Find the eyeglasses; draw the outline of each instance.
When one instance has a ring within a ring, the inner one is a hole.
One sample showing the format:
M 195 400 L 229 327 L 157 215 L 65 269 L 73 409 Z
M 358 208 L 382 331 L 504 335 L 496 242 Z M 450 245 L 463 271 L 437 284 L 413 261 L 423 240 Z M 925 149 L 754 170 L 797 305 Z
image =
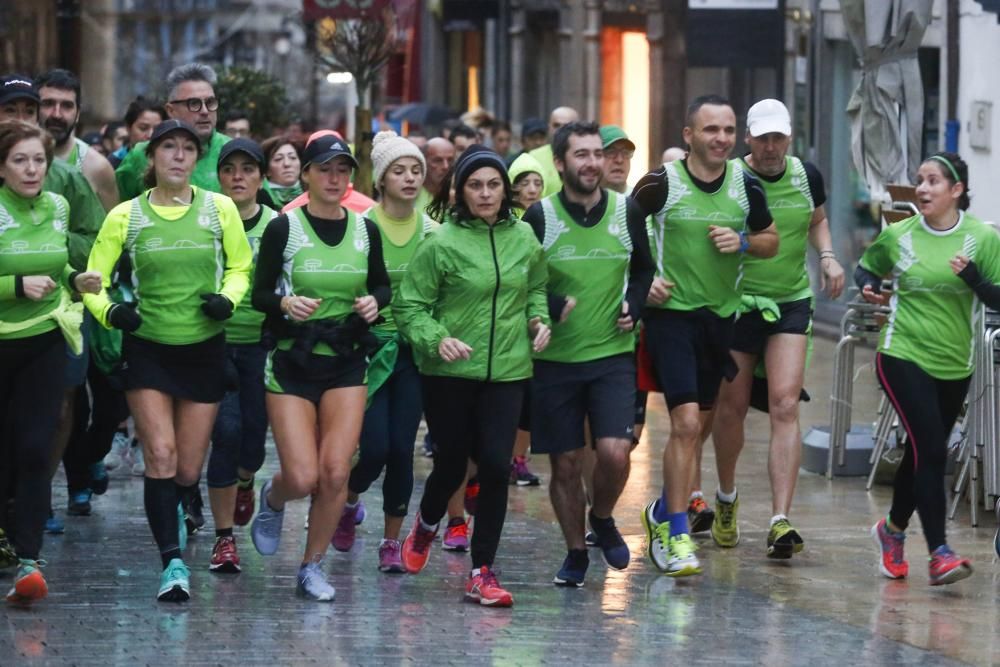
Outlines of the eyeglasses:
M 631 160 L 634 156 L 634 150 L 623 149 L 619 148 L 609 148 L 604 150 L 604 157 L 611 159 L 616 159 L 623 156 L 626 160 Z
M 191 113 L 200 112 L 203 106 L 209 113 L 217 110 L 219 106 L 219 101 L 217 97 L 201 98 L 193 97 L 180 100 L 171 100 L 169 104 L 184 104 Z

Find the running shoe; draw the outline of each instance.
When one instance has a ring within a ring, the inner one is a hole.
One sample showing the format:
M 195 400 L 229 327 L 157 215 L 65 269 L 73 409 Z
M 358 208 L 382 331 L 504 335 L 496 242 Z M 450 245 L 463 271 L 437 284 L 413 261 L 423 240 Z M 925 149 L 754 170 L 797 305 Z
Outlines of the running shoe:
M 465 489 L 464 502 L 464 507 L 467 514 L 474 517 L 477 506 L 477 502 L 480 489 L 480 485 L 478 480 L 475 476 L 469 479 Z
M 709 530 L 712 526 L 715 517 L 715 513 L 705 501 L 703 497 L 700 496 L 691 498 L 687 509 L 688 519 L 691 534 L 701 533 Z
M 185 524 L 189 535 L 195 535 L 205 524 L 205 519 L 203 511 L 203 500 L 200 488 L 196 485 L 194 489 L 191 489 L 188 497 L 183 499 Z
M 891 579 L 902 579 L 908 575 L 908 564 L 904 556 L 905 532 L 891 532 L 888 528 L 885 517 L 871 528 L 870 533 L 880 554 L 879 571 L 885 576 Z
M 12 568 L 18 565 L 19 560 L 14 549 L 6 535 L 4 530 L 0 528 L 0 571 Z
M 553 579 L 553 583 L 558 586 L 567 587 L 583 587 L 586 573 L 589 566 L 589 557 L 586 549 L 570 549 L 567 554 L 560 569 Z
M 46 533 L 54 535 L 64 534 L 65 530 L 65 526 L 62 520 L 54 514 L 53 510 L 50 510 L 49 516 L 45 523 L 44 529 Z
M 94 463 L 89 466 L 90 478 L 90 489 L 96 495 L 102 495 L 107 491 L 109 484 L 109 477 L 103 460 L 98 462 Z
M 478 603 L 483 606 L 502 607 L 512 607 L 513 599 L 510 593 L 501 587 L 494 572 L 488 566 L 482 566 L 477 574 L 469 578 L 466 589 L 465 598 L 470 601 Z
M 363 500 L 359 499 L 355 516 L 355 525 L 361 525 L 366 517 L 366 509 Z
M 67 500 L 67 514 L 71 516 L 89 516 L 92 511 L 91 501 L 92 493 L 89 488 L 81 491 L 70 494 Z
M 401 557 L 406 570 L 412 574 L 419 573 L 425 566 L 430 554 L 430 546 L 437 533 L 437 528 L 430 530 L 424 529 L 421 525 L 421 520 L 419 510 L 410 532 L 405 539 L 402 546 Z
M 260 508 L 252 522 L 251 535 L 254 546 L 261 555 L 269 556 L 277 552 L 280 542 L 284 514 L 284 510 L 278 511 L 272 509 L 267 501 L 272 482 L 269 478 L 262 488 Z
M 212 553 L 210 564 L 210 570 L 214 572 L 225 573 L 238 573 L 241 571 L 240 560 L 237 549 L 235 540 L 233 536 L 222 536 L 217 538 Z
M 469 550 L 469 525 L 467 521 L 459 518 L 455 518 L 450 520 L 443 537 L 442 546 L 444 550 L 456 552 L 465 552 Z
M 189 581 L 190 571 L 181 558 L 173 558 L 162 572 L 159 591 L 157 597 L 158 601 L 171 602 L 186 602 L 190 597 L 190 585 Z
M 241 486 L 237 485 L 236 490 L 236 505 L 233 509 L 233 523 L 239 526 L 244 526 L 248 524 L 253 517 L 254 509 L 256 509 L 257 499 L 253 489 L 253 480 L 250 480 L 250 486 L 244 488 Z
M 668 549 L 669 539 L 669 522 L 658 523 L 654 517 L 654 508 L 658 500 L 653 500 L 647 505 L 642 514 L 641 519 L 646 532 L 647 540 L 647 555 L 657 569 L 667 573 L 670 554 Z
M 137 440 L 133 440 L 131 448 L 131 457 L 132 461 L 131 470 L 131 475 L 140 477 L 145 475 L 145 469 L 144 454 L 142 446 Z
M 589 522 L 596 537 L 606 564 L 611 568 L 619 571 L 626 569 L 630 561 L 630 550 L 617 529 L 613 517 L 603 521 L 599 519 L 595 521 L 593 514 L 589 514 Z
M 312 561 L 300 566 L 297 577 L 297 595 L 316 601 L 329 602 L 334 600 L 336 592 L 334 587 L 329 583 L 326 573 L 322 570 L 321 562 Z
M 717 545 L 724 548 L 732 548 L 737 546 L 740 540 L 740 534 L 737 519 L 739 504 L 738 496 L 730 503 L 723 501 L 717 497 L 717 509 L 711 527 L 711 535 Z
M 428 431 L 428 433 L 425 434 L 422 445 L 422 455 L 427 458 L 432 458 L 434 455 L 434 444 Z
M 16 604 L 27 604 L 46 597 L 48 591 L 46 582 L 41 572 L 40 568 L 44 566 L 46 562 L 27 559 L 19 559 L 18 566 L 14 579 L 14 584 L 6 596 L 7 601 Z
M 526 457 L 520 456 L 515 456 L 512 462 L 510 472 L 510 484 L 518 486 L 540 486 L 540 479 L 529 470 Z
M 107 471 L 116 469 L 122 465 L 127 455 L 130 443 L 127 433 L 120 431 L 116 431 L 113 437 L 111 448 L 103 461 Z
M 800 553 L 804 548 L 804 541 L 798 532 L 786 518 L 781 518 L 770 528 L 767 539 L 767 557 L 774 559 L 790 559 L 793 554 Z
M 331 542 L 335 549 L 342 552 L 348 552 L 352 547 L 356 538 L 356 520 L 357 506 L 351 508 L 345 505 L 341 516 L 335 531 L 332 537 Z
M 684 533 L 678 535 L 670 536 L 668 541 L 669 557 L 666 574 L 672 577 L 680 577 L 701 574 L 700 564 L 695 554 L 697 548 L 689 534 Z
M 954 553 L 948 545 L 941 545 L 931 554 L 929 562 L 930 585 L 935 586 L 955 583 L 970 576 L 973 570 L 970 560 Z
M 600 545 L 597 537 L 593 531 L 587 531 L 585 535 L 585 543 L 586 547 L 591 548 L 599 547 Z
M 378 549 L 379 559 L 379 571 L 386 573 L 405 573 L 406 569 L 403 563 L 401 555 L 401 545 L 399 541 L 394 539 L 383 539 Z

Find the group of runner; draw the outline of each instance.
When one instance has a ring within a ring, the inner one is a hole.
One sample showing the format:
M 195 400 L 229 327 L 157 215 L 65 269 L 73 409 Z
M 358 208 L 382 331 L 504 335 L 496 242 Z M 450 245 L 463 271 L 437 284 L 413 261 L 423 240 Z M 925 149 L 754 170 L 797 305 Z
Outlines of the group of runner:
M 445 548 L 472 551 L 465 598 L 489 607 L 514 604 L 494 571 L 511 483 L 538 484 L 524 463 L 528 447 L 551 460 L 550 497 L 568 548 L 554 584 L 583 586 L 594 546 L 613 570 L 628 567 L 631 553 L 615 524 L 614 509 L 625 486 L 649 391 L 663 392 L 672 424 L 663 454 L 663 488 L 641 514 L 653 566 L 675 578 L 702 572 L 691 533 L 709 529 L 717 546 L 730 549 L 740 542 L 735 471 L 751 402 L 770 414 L 772 511 L 765 555 L 791 559 L 805 544 L 789 517 L 799 466 L 798 406 L 809 353 L 813 302 L 807 259 L 810 244 L 819 255 L 820 287 L 835 299 L 844 288 L 844 272 L 832 248 L 823 179 L 816 167 L 789 154 L 792 121 L 780 100 L 762 100 L 747 110 L 747 155 L 735 159 L 736 112 L 721 96 L 699 96 L 688 108 L 682 153 L 625 191 L 635 145 L 620 128 L 581 121 L 574 110 L 560 106 L 549 119 L 550 142 L 510 160 L 483 144 L 432 139 L 422 147 L 389 131 L 376 135 L 372 155 L 377 204 L 352 189 L 357 160 L 342 136 L 317 131 L 303 147 L 284 136 L 259 144 L 219 133 L 214 70 L 194 63 L 170 72 L 164 108 L 139 99 L 125 116 L 131 142 L 116 169 L 74 139 L 81 91 L 74 75 L 59 69 L 36 80 L 14 74 L 0 79 L 0 403 L 4 472 L 0 476 L 0 566 L 17 567 L 8 600 L 24 603 L 46 596 L 40 558 L 55 466 L 62 458 L 70 486 L 70 510 L 89 514 L 91 494 L 108 488 L 102 460 L 120 422 L 130 413 L 145 457 L 143 506 L 161 559 L 160 601 L 185 601 L 191 596 L 186 538 L 204 524 L 199 486 L 204 466 L 216 537 L 209 568 L 220 573 L 241 571 L 234 526 L 251 524 L 252 545 L 265 557 L 279 551 L 287 502 L 308 498 L 311 506 L 296 590 L 314 601 L 335 599 L 322 563 L 329 546 L 348 552 L 365 513 L 360 496 L 382 475 L 384 530 L 377 566 L 386 573 L 421 572 L 446 516 Z M 968 170 L 959 156 L 943 152 L 922 163 L 917 181 L 921 213 L 881 234 L 854 274 L 864 297 L 892 308 L 877 359 L 880 381 L 902 420 L 910 447 L 897 474 L 891 513 L 872 529 L 885 576 L 907 576 L 902 532 L 918 510 L 930 552 L 931 584 L 951 583 L 971 574 L 971 565 L 948 548 L 944 533 L 944 468 L 948 434 L 960 410 L 971 373 L 973 300 L 1000 305 L 1000 240 L 968 208 Z M 400 541 L 414 486 L 413 448 L 422 415 L 434 447 L 433 465 L 408 534 Z M 713 434 L 719 483 L 712 509 L 700 490 L 700 447 Z M 281 466 L 254 494 L 270 426 Z M 891 300 L 880 288 L 887 276 L 894 281 Z

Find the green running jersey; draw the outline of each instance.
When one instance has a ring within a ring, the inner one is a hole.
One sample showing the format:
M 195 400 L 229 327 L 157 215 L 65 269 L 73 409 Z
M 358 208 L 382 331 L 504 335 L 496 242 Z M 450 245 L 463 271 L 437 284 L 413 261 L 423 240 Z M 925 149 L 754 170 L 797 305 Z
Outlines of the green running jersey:
M 46 191 L 31 199 L 24 198 L 5 186 L 0 186 L 0 322 L 23 322 L 46 315 L 56 309 L 61 303 L 68 261 L 67 228 L 69 212 L 66 200 L 59 195 Z M 57 283 L 58 287 L 38 301 L 24 297 L 17 297 L 15 292 L 16 276 L 47 276 Z M 0 340 L 29 337 L 47 332 L 58 327 L 54 319 L 46 319 L 31 327 L 11 334 L 0 334 Z
M 389 278 L 394 300 L 416 249 L 425 236 L 440 225 L 420 209 L 416 209 L 409 222 L 414 226 L 414 232 L 408 241 L 401 245 L 396 245 L 384 230 L 385 226 L 393 224 L 378 205 L 367 210 L 363 215 L 374 221 L 380 232 L 382 243 L 384 261 Z M 381 331 L 392 332 L 398 331 L 393 315 L 390 302 L 379 312 L 386 320 L 375 328 Z
M 758 179 L 766 195 L 768 204 L 780 241 L 778 252 L 773 258 L 764 259 L 747 255 L 744 259 L 742 290 L 748 294 L 767 297 L 779 303 L 794 301 L 812 296 L 806 263 L 808 236 L 813 213 L 815 208 L 804 166 L 798 158 L 788 156 L 783 176 L 775 183 L 763 178 Z
M 262 327 L 266 314 L 253 308 L 248 293 L 234 310 L 233 315 L 225 324 L 226 339 L 228 343 L 245 344 L 260 343 Z M 261 205 L 261 215 L 256 225 L 246 233 L 252 255 L 253 266 L 255 266 L 259 249 L 260 239 L 269 222 L 279 214 L 271 208 Z M 249 280 L 253 285 L 253 269 L 251 269 Z
M 544 198 L 541 204 L 545 217 L 545 232 L 542 244 L 549 272 L 548 290 L 556 294 L 575 297 L 577 304 L 564 323 L 553 323 L 550 345 L 542 352 L 534 355 L 536 359 L 568 363 L 584 362 L 634 351 L 635 339 L 633 332 L 621 332 L 615 323 L 620 316 L 628 279 L 632 247 L 627 224 L 627 200 L 625 196 L 608 190 L 608 201 L 603 217 L 592 227 L 583 227 L 566 211 L 557 194 Z
M 367 294 L 369 240 L 364 217 L 346 209 L 347 219 L 344 237 L 337 246 L 329 246 L 320 239 L 300 207 L 288 212 L 289 232 L 283 255 L 283 266 L 279 289 L 282 294 L 322 299 L 321 304 L 307 320 L 341 319 L 353 312 L 354 300 Z M 331 356 L 335 353 L 326 343 L 319 342 L 311 352 Z M 284 339 L 278 342 L 278 349 L 290 350 L 294 339 Z
M 944 380 L 960 379 L 969 376 L 973 371 L 974 339 L 980 330 L 978 299 L 964 281 L 951 271 L 950 261 L 956 254 L 963 254 L 975 262 L 981 274 L 992 282 L 1000 282 L 1000 238 L 995 230 L 963 211 L 956 226 L 946 231 L 934 230 L 918 215 L 891 225 L 884 229 L 861 257 L 861 266 L 875 275 L 892 277 L 894 293 L 890 300 L 891 317 L 880 335 L 879 350 L 890 356 L 913 362 L 933 377 Z
M 718 251 L 709 236 L 710 225 L 745 231 L 749 205 L 742 168 L 737 160 L 726 164 L 726 174 L 720 189 L 713 193 L 705 193 L 693 183 L 683 163 L 675 161 L 664 165 L 668 186 L 667 199 L 662 209 L 653 215 L 651 226 L 654 258 L 657 264 L 657 274 L 674 283 L 671 298 L 657 308 L 685 311 L 706 308 L 723 318 L 734 314 L 739 306 L 743 253 L 722 254 Z

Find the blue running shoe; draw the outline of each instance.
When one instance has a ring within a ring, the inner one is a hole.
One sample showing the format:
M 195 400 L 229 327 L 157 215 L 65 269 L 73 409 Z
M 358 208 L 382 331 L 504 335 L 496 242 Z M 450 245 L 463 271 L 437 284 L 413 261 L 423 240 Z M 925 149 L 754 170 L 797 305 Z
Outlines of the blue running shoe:
M 336 591 L 334 587 L 329 584 L 326 574 L 322 571 L 321 561 L 313 561 L 300 566 L 297 578 L 297 593 L 305 598 L 317 601 L 329 602 L 334 600 Z
M 363 501 L 359 498 L 357 509 L 355 515 L 355 525 L 361 525 L 366 517 L 366 510 Z
M 90 488 L 95 495 L 102 495 L 107 491 L 109 484 L 109 477 L 103 460 L 93 464 L 89 468 L 91 480 Z
M 62 520 L 57 517 L 54 513 L 50 511 L 50 515 L 45 524 L 45 532 L 49 534 L 56 535 L 63 534 L 65 531 L 65 526 Z
M 273 482 L 269 479 L 264 485 L 261 491 L 261 498 L 260 507 L 257 514 L 253 520 L 251 528 L 251 537 L 256 550 L 262 555 L 268 556 L 276 553 L 280 544 L 281 533 L 284 515 L 284 511 L 277 511 L 271 508 L 267 499 Z
M 616 570 L 625 570 L 630 563 L 630 550 L 617 529 L 613 518 L 601 519 L 589 512 L 589 521 L 598 545 L 602 552 L 604 559 L 609 567 Z
M 67 501 L 67 514 L 71 516 L 90 516 L 92 509 L 91 503 L 92 491 L 88 488 L 70 495 Z
M 571 549 L 564 560 L 561 568 L 554 578 L 553 583 L 558 586 L 569 587 L 582 587 L 589 564 L 589 557 L 586 549 L 574 550 Z
M 158 601 L 173 602 L 184 602 L 190 598 L 189 569 L 181 559 L 177 558 L 171 560 L 162 573 L 159 591 L 157 597 Z

